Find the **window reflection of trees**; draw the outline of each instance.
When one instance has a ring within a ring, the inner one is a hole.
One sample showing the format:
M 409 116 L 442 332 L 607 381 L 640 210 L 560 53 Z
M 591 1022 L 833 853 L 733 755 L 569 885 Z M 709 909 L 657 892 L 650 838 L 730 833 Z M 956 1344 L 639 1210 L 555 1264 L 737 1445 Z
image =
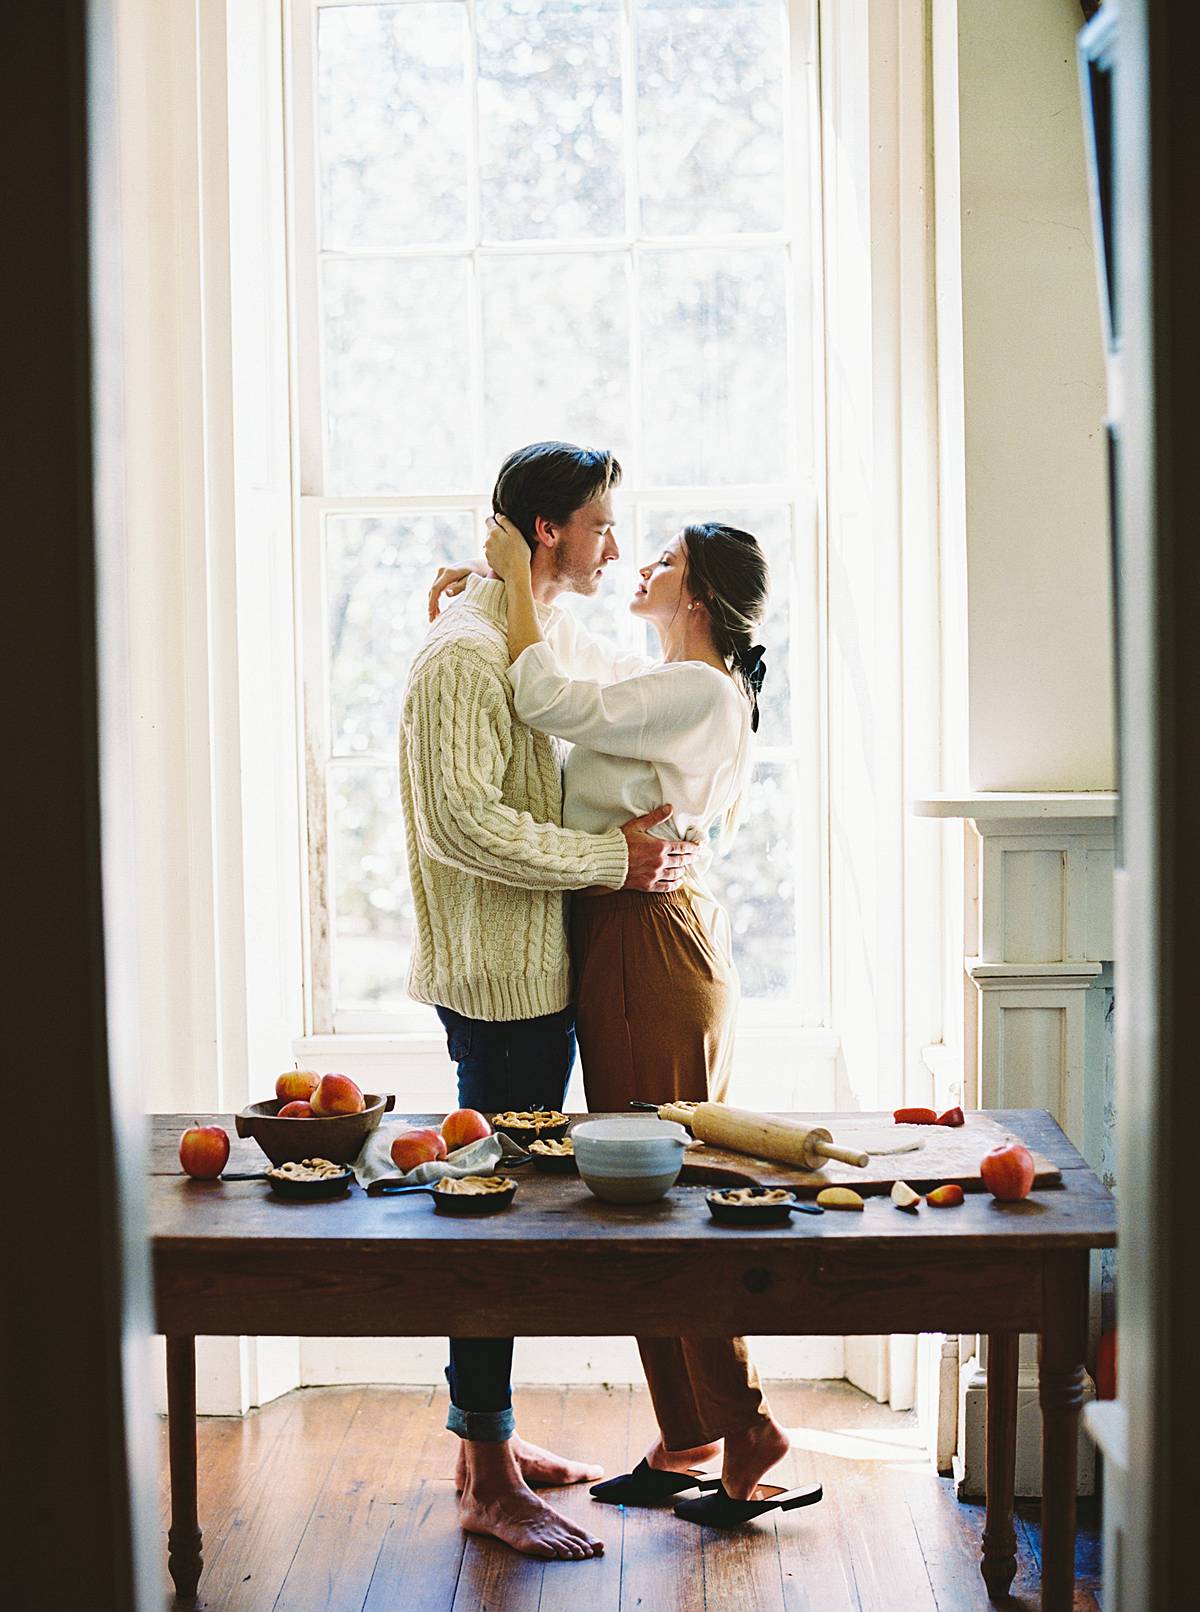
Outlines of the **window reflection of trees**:
M 329 8 L 319 13 L 318 82 L 326 495 L 426 495 L 488 488 L 498 458 L 518 443 L 550 435 L 612 446 L 628 470 L 618 534 L 625 552 L 601 599 L 582 603 L 581 620 L 634 642 L 626 613 L 639 527 L 646 538 L 689 517 L 734 519 L 763 538 L 775 582 L 763 636 L 770 664 L 760 741 L 764 748 L 732 855 L 714 863 L 712 882 L 730 910 L 746 995 L 781 998 L 796 992 L 796 791 L 811 787 L 816 758 L 798 758 L 789 673 L 796 608 L 794 569 L 792 483 L 812 467 L 789 407 L 788 362 L 799 363 L 803 321 L 788 320 L 796 253 L 785 234 L 787 7 L 782 0 L 664 0 L 635 7 L 636 52 L 623 61 L 621 0 L 477 0 L 473 57 L 467 6 L 447 0 Z M 330 732 L 329 807 L 337 1007 L 400 1008 L 412 933 L 394 757 L 400 698 L 409 660 L 425 629 L 425 595 L 435 567 L 479 549 L 476 509 L 330 516 L 325 527 Z M 752 482 L 780 489 L 772 504 L 722 509 L 719 486 Z M 638 486 L 713 488 L 673 510 L 637 502 Z M 509 251 L 519 241 L 571 244 L 573 251 Z

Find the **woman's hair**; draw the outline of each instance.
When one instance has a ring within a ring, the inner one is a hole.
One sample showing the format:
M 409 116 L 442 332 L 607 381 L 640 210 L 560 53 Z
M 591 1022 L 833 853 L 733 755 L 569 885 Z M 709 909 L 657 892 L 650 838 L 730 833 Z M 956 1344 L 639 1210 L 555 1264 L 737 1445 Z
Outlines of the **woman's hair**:
M 501 466 L 492 494 L 493 514 L 506 517 L 515 524 L 532 548 L 535 543 L 535 523 L 539 515 L 556 524 L 564 524 L 575 512 L 619 483 L 622 468 L 609 450 L 582 448 L 565 442 L 549 441 L 531 444 L 511 453 Z
M 755 675 L 755 668 L 762 655 L 752 656 L 752 639 L 761 622 L 766 608 L 769 580 L 767 561 L 753 534 L 718 522 L 687 524 L 681 533 L 686 559 L 686 583 L 693 597 L 706 606 L 717 651 L 729 660 L 752 706 L 754 730 L 758 725 L 758 690 L 762 674 Z

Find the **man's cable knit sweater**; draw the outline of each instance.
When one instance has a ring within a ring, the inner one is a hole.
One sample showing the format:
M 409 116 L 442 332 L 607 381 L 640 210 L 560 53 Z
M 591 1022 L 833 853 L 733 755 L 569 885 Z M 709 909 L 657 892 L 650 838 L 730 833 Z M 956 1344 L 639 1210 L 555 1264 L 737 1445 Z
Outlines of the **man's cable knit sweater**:
M 571 985 L 565 909 L 566 891 L 598 884 L 619 889 L 627 875 L 627 844 L 619 827 L 601 835 L 562 829 L 562 744 L 523 725 L 513 714 L 503 583 L 472 576 L 462 596 L 442 613 L 413 662 L 404 696 L 400 732 L 400 785 L 417 933 L 408 987 L 411 997 L 481 1020 L 508 1021 L 556 1013 L 569 1003 Z M 568 663 L 579 628 L 555 607 L 539 607 L 544 633 Z

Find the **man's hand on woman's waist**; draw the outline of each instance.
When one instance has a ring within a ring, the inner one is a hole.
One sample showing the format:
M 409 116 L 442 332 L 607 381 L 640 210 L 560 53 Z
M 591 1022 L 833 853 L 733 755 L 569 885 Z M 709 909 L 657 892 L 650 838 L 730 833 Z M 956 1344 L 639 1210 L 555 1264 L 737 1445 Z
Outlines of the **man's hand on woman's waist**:
M 620 827 L 628 846 L 628 872 L 621 888 L 657 892 L 672 890 L 679 886 L 699 847 L 689 842 L 663 839 L 648 831 L 672 815 L 673 806 L 665 803 L 653 811 L 629 821 Z

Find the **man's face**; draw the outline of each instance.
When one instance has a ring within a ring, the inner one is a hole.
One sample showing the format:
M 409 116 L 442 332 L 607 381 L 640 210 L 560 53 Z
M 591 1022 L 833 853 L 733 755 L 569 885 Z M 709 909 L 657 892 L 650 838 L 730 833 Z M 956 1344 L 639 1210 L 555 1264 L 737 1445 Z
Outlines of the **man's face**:
M 563 590 L 589 595 L 595 593 L 600 583 L 605 565 L 619 558 L 619 550 L 612 530 L 615 518 L 611 493 L 603 493 L 573 513 L 566 523 L 550 528 L 558 540 L 550 551 L 553 561 L 553 579 Z

